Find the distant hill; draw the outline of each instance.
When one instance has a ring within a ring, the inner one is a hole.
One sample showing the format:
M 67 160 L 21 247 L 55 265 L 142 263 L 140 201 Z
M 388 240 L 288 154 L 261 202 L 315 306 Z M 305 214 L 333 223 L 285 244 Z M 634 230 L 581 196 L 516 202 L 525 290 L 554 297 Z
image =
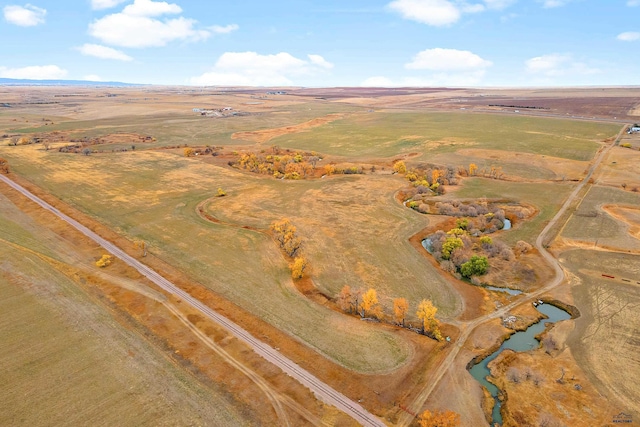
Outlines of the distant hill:
M 0 86 L 89 86 L 112 87 L 126 87 L 141 86 L 143 85 L 129 83 L 117 82 L 88 81 L 84 80 L 40 80 L 18 79 L 0 78 Z

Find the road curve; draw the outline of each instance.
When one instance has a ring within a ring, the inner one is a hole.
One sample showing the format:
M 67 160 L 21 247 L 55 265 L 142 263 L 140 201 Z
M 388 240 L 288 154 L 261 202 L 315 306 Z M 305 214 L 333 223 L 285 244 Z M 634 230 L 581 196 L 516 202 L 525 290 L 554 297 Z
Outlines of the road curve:
M 461 333 L 452 349 L 438 367 L 433 376 L 429 378 L 429 382 L 418 394 L 408 407 L 414 413 L 419 413 L 425 403 L 453 362 L 472 332 L 480 325 L 488 320 L 503 316 L 515 307 L 536 299 L 541 295 L 563 283 L 565 277 L 563 269 L 558 261 L 544 246 L 544 241 L 549 231 L 553 228 L 568 209 L 582 189 L 589 181 L 596 170 L 608 153 L 617 143 L 628 124 L 625 124 L 613 143 L 605 148 L 598 154 L 583 180 L 581 181 L 567 198 L 559 210 L 537 237 L 535 245 L 539 252 L 554 269 L 554 278 L 545 286 L 531 293 L 523 294 L 523 297 L 493 312 L 467 322 L 461 322 Z M 398 426 L 405 427 L 409 425 L 415 416 L 406 411 L 399 418 Z
M 332 388 L 270 346 L 257 339 L 244 329 L 225 317 L 221 315 L 163 277 L 158 273 L 129 255 L 121 249 L 30 192 L 4 175 L 0 175 L 0 181 L 2 181 L 23 195 L 68 223 L 89 238 L 139 272 L 158 286 L 168 292 L 178 297 L 227 330 L 237 338 L 249 346 L 259 355 L 273 364 L 311 390 L 317 398 L 327 404 L 334 406 L 345 413 L 364 426 L 383 427 L 387 425 L 360 405 Z

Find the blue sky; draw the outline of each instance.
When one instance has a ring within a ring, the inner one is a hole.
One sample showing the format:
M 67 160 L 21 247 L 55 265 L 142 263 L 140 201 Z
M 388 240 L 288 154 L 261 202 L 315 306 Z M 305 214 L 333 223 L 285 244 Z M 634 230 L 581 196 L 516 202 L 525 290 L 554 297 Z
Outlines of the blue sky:
M 0 77 L 15 78 L 96 80 L 154 84 L 199 85 L 308 86 L 564 86 L 640 84 L 640 0 L 356 0 L 210 1 L 178 0 L 165 2 L 152 0 L 28 0 L 32 3 L 0 2 Z

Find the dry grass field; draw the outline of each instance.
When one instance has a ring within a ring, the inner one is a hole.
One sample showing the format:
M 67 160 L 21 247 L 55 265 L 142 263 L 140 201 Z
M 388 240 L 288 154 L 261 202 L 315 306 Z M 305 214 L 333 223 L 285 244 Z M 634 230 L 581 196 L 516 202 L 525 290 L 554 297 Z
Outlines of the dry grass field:
M 223 390 L 204 386 L 189 373 L 175 364 L 140 335 L 114 320 L 109 310 L 96 302 L 95 297 L 78 288 L 76 283 L 43 260 L 42 256 L 53 257 L 54 262 L 68 261 L 72 250 L 65 242 L 32 221 L 6 198 L 0 194 L 0 309 L 3 315 L 0 324 L 0 366 L 2 409 L 0 413 L 1 425 L 167 425 L 258 425 L 258 416 Z
M 640 417 L 640 382 L 638 366 L 638 334 L 640 330 L 640 319 L 637 314 L 640 302 L 640 289 L 638 282 L 640 275 L 640 265 L 637 255 L 576 249 L 563 254 L 563 263 L 575 273 L 572 283 L 572 291 L 576 304 L 580 308 L 582 316 L 576 322 L 575 330 L 570 334 L 567 342 L 577 362 L 601 394 L 623 412 L 632 414 L 634 418 Z M 601 274 L 613 275 L 615 279 L 606 278 Z
M 92 88 L 0 88 L 0 98 L 12 107 L 0 109 L 0 157 L 7 159 L 13 175 L 62 206 L 67 206 L 134 253 L 134 241 L 145 241 L 150 255 L 142 260 L 170 274 L 178 283 L 283 352 L 390 423 L 398 422 L 404 410 L 399 405 L 415 398 L 450 347 L 391 325 L 365 321 L 341 313 L 334 302 L 343 286 L 377 289 L 387 319 L 392 315 L 392 298 L 405 297 L 411 304 L 407 320 L 417 325 L 416 306 L 424 298 L 434 301 L 446 332 L 455 339 L 465 322 L 511 301 L 443 273 L 421 248 L 416 236 L 451 218 L 421 214 L 400 204 L 398 193 L 412 184 L 392 171 L 394 160 L 403 159 L 409 169 L 420 166 L 502 168 L 503 178 L 463 177 L 433 201 L 497 199 L 526 205 L 536 212 L 530 219 L 513 218 L 513 229 L 492 236 L 512 246 L 521 240 L 532 244 L 591 166 L 594 156 L 613 142 L 622 125 L 606 119 L 615 98 L 628 109 L 638 104 L 618 90 L 605 96 L 592 91 L 490 91 L 482 96 L 471 90 L 414 91 L 294 90 L 283 96 L 266 96 L 259 90 L 228 91 L 172 88 L 91 89 Z M 293 423 L 350 425 L 338 412 L 322 406 L 216 328 L 202 323 L 195 313 L 182 313 L 267 380 L 241 381 L 218 366 L 226 366 L 192 337 L 168 307 L 180 305 L 174 300 L 165 305 L 140 292 L 144 286 L 122 279 L 130 288 L 103 284 L 95 291 L 163 343 L 163 349 L 122 327 L 102 304 L 95 308 L 89 292 L 50 266 L 56 262 L 91 267 L 99 253 L 79 255 L 72 245 L 60 243 L 60 237 L 20 215 L 19 209 L 5 198 L 0 200 L 0 305 L 17 320 L 0 322 L 0 336 L 12 346 L 0 356 L 1 371 L 15 390 L 27 390 L 40 381 L 46 386 L 32 398 L 52 403 L 31 414 L 36 425 L 63 405 L 48 389 L 55 379 L 70 377 L 75 390 L 91 389 L 76 403 L 81 407 L 113 395 L 92 413 L 78 411 L 77 419 L 101 419 L 106 407 L 126 415 L 123 425 L 167 424 L 244 425 L 281 423 L 282 414 L 270 410 L 257 414 L 256 408 L 271 407 L 269 395 L 290 404 L 286 411 Z M 575 401 L 591 409 L 600 397 L 628 393 L 631 398 L 617 398 L 615 406 L 639 414 L 632 401 L 639 392 L 632 386 L 623 386 L 601 371 L 614 358 L 618 369 L 632 369 L 635 323 L 630 302 L 615 319 L 599 301 L 602 285 L 585 266 L 616 266 L 615 275 L 637 276 L 633 255 L 606 252 L 640 251 L 635 224 L 640 198 L 633 190 L 637 180 L 635 149 L 613 147 L 593 177 L 593 182 L 551 246 L 555 251 L 593 246 L 597 251 L 573 250 L 560 255 L 570 275 L 574 303 L 583 313 L 567 340 L 570 351 L 555 358 L 526 354 L 512 362 L 552 370 L 559 362 L 578 363 L 588 378 L 585 399 Z M 285 180 L 234 168 L 227 163 L 246 151 L 258 153 L 271 147 L 317 153 L 319 169 L 333 162 L 364 166 L 364 174 L 315 176 L 311 179 Z M 287 260 L 267 231 L 271 222 L 287 217 L 296 226 L 308 264 L 308 282 L 323 298 L 309 298 L 291 278 Z M 461 419 L 475 427 L 482 397 L 481 387 L 460 370 L 467 361 L 456 360 L 456 374 L 444 378 L 438 389 L 455 394 L 472 387 L 469 397 L 450 404 L 458 410 L 476 404 Z M 501 337 L 493 324 L 479 327 L 464 351 L 465 358 L 479 355 Z M 489 105 L 510 97 L 550 109 L 519 114 Z M 103 139 L 103 143 L 85 146 L 96 152 L 61 153 L 57 150 L 75 140 Z M 634 284 L 606 290 L 615 301 L 635 301 Z M 8 146 L 13 137 L 54 137 L 47 151 L 43 144 Z M 531 256 L 541 285 L 551 277 L 551 269 L 535 251 Z M 36 344 L 43 357 L 59 357 L 45 365 L 21 361 Z M 17 406 L 0 424 L 29 423 L 23 406 Z M 206 118 L 192 109 L 222 109 L 227 107 L 238 115 Z M 184 157 L 186 148 L 220 147 L 218 155 Z M 121 366 L 103 385 L 88 380 L 96 372 L 111 372 Z M 148 381 L 162 375 L 163 398 Z M 115 349 L 103 358 L 100 349 L 106 339 Z M 571 120 L 572 115 L 590 113 L 599 120 Z M 426 402 L 445 410 L 447 402 L 435 397 Z M 16 255 L 15 245 L 33 251 L 30 256 Z M 508 390 L 526 400 L 531 391 Z M 134 357 L 121 349 L 137 345 Z M 43 284 L 50 275 L 55 293 Z M 167 347 L 185 363 L 167 356 Z M 132 391 L 117 385 L 134 381 Z M 78 343 L 73 349 L 60 344 L 67 341 Z M 41 329 L 28 328 L 31 317 Z M 125 269 L 111 274 L 127 276 Z M 219 187 L 227 196 L 216 197 Z

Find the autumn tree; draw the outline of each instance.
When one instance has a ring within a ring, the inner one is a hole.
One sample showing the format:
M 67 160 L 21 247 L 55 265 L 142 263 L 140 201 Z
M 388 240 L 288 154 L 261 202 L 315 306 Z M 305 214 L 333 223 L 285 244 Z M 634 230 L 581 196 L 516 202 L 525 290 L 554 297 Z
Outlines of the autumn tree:
M 405 325 L 405 318 L 408 311 L 408 301 L 404 298 L 395 298 L 393 301 L 394 318 L 397 324 L 401 323 L 404 328 Z
M 476 173 L 478 168 L 476 164 L 472 163 L 470 163 L 469 166 L 469 176 L 474 176 Z
M 302 256 L 295 258 L 293 263 L 290 265 L 292 276 L 295 279 L 299 279 L 303 277 L 303 274 L 308 265 L 308 263 L 306 259 Z
M 193 156 L 195 152 L 194 151 L 192 148 L 186 147 L 188 148 L 184 148 L 184 157 L 189 157 Z
M 369 288 L 362 296 L 362 305 L 361 303 L 362 311 L 362 317 L 366 317 L 368 312 L 370 316 L 379 317 L 381 314 L 381 308 L 377 297 L 377 293 L 375 289 Z
M 407 173 L 407 169 L 405 164 L 404 161 L 401 160 L 394 163 L 393 170 L 398 173 L 403 175 Z
M 345 285 L 341 290 L 338 299 L 338 304 L 341 309 L 346 312 L 350 312 L 351 314 L 352 308 L 352 294 L 351 289 L 349 285 Z
M 217 193 L 216 197 L 221 197 L 226 196 L 226 192 L 220 187 L 217 189 Z
M 426 410 L 419 416 L 418 422 L 419 427 L 456 427 L 460 426 L 460 415 L 454 412 L 449 410 L 442 412 L 437 410 L 433 412 Z
M 96 261 L 95 265 L 100 268 L 104 268 L 108 266 L 112 263 L 112 256 L 107 254 L 106 254 L 102 256 L 100 260 Z
M 301 240 L 297 237 L 296 233 L 297 229 L 287 218 L 273 222 L 270 227 L 281 247 L 290 257 L 294 257 L 300 248 L 301 244 Z
M 423 299 L 419 305 L 418 310 L 416 314 L 418 318 L 422 321 L 422 334 L 431 333 L 438 341 L 442 341 L 442 336 L 439 327 L 439 323 L 435 316 L 437 312 L 437 309 L 430 300 Z
M 0 158 L 0 173 L 8 174 L 9 172 L 9 166 L 7 160 L 3 158 Z

